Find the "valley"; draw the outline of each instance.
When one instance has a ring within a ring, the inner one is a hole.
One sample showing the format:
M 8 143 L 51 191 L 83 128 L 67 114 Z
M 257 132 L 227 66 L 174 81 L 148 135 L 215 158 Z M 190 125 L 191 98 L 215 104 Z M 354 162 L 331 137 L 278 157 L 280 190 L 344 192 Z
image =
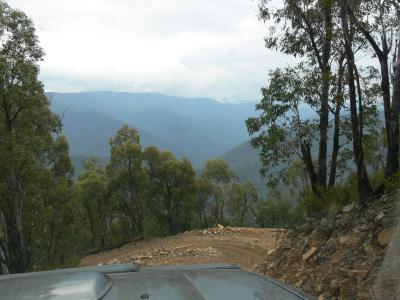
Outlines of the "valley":
M 63 131 L 69 140 L 72 157 L 95 156 L 103 159 L 109 155 L 109 140 L 119 128 L 126 124 L 138 130 L 140 135 L 140 142 L 143 147 L 155 146 L 161 150 L 169 150 L 179 158 L 185 157 L 192 161 L 193 165 L 198 168 L 202 167 L 206 160 L 218 157 L 249 139 L 245 124 L 245 120 L 249 117 L 255 115 L 255 102 L 235 103 L 224 103 L 209 99 L 200 98 L 196 99 L 175 97 L 152 93 L 144 94 L 101 92 L 84 93 L 49 93 L 52 111 L 60 115 L 63 123 Z

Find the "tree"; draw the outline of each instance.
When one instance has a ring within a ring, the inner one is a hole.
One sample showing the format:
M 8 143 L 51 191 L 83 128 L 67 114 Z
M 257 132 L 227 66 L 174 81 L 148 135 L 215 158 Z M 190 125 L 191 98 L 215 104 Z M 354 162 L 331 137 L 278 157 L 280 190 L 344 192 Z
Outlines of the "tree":
M 246 122 L 248 130 L 251 135 L 258 134 L 251 141 L 252 145 L 261 148 L 261 152 L 260 156 L 264 167 L 262 171 L 264 175 L 268 169 L 272 170 L 269 174 L 269 183 L 276 185 L 282 177 L 285 169 L 285 165 L 289 163 L 294 159 L 300 159 L 304 164 L 308 174 L 312 188 L 317 194 L 319 183 L 318 176 L 312 156 L 312 147 L 318 130 L 316 122 L 302 117 L 301 112 L 302 105 L 315 108 L 319 93 L 316 83 L 319 79 L 318 74 L 315 70 L 309 70 L 305 64 L 300 64 L 294 68 L 290 67 L 282 69 L 277 69 L 269 73 L 270 80 L 268 86 L 262 89 L 262 93 L 263 97 L 260 103 L 256 105 L 257 110 L 261 111 L 260 116 L 255 118 L 249 118 Z M 278 178 L 272 174 L 271 173 L 277 174 Z
M 333 141 L 330 167 L 329 184 L 328 182 L 329 187 L 333 187 L 336 181 L 338 164 L 337 164 L 340 147 L 341 123 L 341 110 L 344 103 L 344 75 L 345 67 L 344 65 L 345 55 L 341 54 L 338 60 L 338 66 L 336 86 L 335 94 L 333 98 L 334 113 L 334 126 Z
M 348 18 L 346 11 L 347 5 L 347 0 L 341 0 L 341 18 L 344 41 L 344 45 L 347 64 L 347 73 L 349 92 L 349 96 L 351 116 L 352 130 L 353 148 L 357 169 L 357 173 L 359 197 L 364 201 L 370 197 L 372 193 L 372 188 L 368 176 L 365 164 L 363 142 L 363 122 L 362 105 L 361 100 L 359 100 L 358 109 L 357 111 L 357 92 L 355 83 L 357 75 L 355 57 L 354 59 L 353 44 L 354 37 L 351 31 L 351 25 L 349 25 Z M 362 96 L 358 88 L 358 93 L 359 99 L 361 99 Z
M 292 225 L 295 219 L 295 216 L 293 210 L 293 204 L 280 194 L 279 190 L 273 189 L 269 191 L 266 201 L 260 201 L 258 206 L 256 220 L 257 225 L 261 227 L 269 227 L 273 228 L 282 227 L 288 227 Z
M 109 196 L 107 184 L 106 172 L 96 159 L 90 159 L 84 162 L 85 172 L 81 174 L 75 186 L 76 194 L 85 211 L 89 225 L 91 236 L 91 245 L 92 249 L 105 249 L 111 247 L 111 232 L 112 214 L 114 210 L 113 204 Z
M 256 186 L 250 182 L 246 182 L 242 184 L 238 183 L 234 183 L 231 188 L 228 206 L 232 224 L 239 226 L 254 226 L 254 224 L 257 206 L 260 198 Z
M 197 190 L 195 173 L 191 164 L 187 159 L 177 160 L 173 154 L 169 152 L 159 152 L 153 147 L 143 150 L 143 158 L 144 168 L 148 174 L 149 182 L 148 188 L 150 199 L 146 199 L 146 209 L 149 213 L 148 217 L 158 217 L 158 222 L 165 222 L 168 234 L 174 234 L 191 228 L 193 224 L 193 217 L 195 214 L 195 197 Z
M 201 227 L 205 228 L 211 226 L 210 213 L 211 215 L 211 205 L 210 201 L 212 200 L 212 193 L 213 187 L 211 183 L 211 182 L 204 178 L 198 178 L 197 180 L 198 192 L 197 194 L 196 209 L 198 217 L 199 218 Z
M 284 173 L 284 177 L 282 183 L 279 187 L 282 189 L 281 194 L 285 195 L 286 198 L 291 200 L 291 202 L 295 203 L 300 201 L 305 195 L 308 190 L 309 186 L 309 181 L 306 170 L 303 163 L 299 160 L 295 160 L 287 167 Z
M 344 13 L 348 14 L 350 23 L 354 25 L 368 43 L 372 51 L 379 61 L 381 77 L 381 93 L 383 100 L 386 133 L 388 142 L 385 174 L 389 177 L 393 176 L 399 169 L 399 127 L 400 101 L 398 85 L 396 90 L 396 79 L 398 82 L 398 73 L 396 73 L 396 47 L 400 40 L 400 25 L 399 6 L 397 2 L 392 0 L 374 0 L 372 1 L 360 1 L 356 2 L 352 1 L 342 1 Z M 392 96 L 390 90 L 391 83 L 389 65 L 389 57 L 393 51 L 394 63 L 393 91 Z M 397 30 L 397 41 L 393 38 L 396 34 Z
M 45 254 L 46 260 L 44 265 L 49 265 L 64 264 L 67 257 L 72 251 L 68 253 L 67 249 L 69 245 L 67 242 L 68 236 L 72 234 L 71 226 L 74 219 L 72 210 L 73 202 L 73 183 L 72 178 L 74 171 L 69 155 L 69 147 L 68 142 L 65 136 L 61 136 L 56 139 L 50 152 L 49 159 L 50 167 L 45 170 L 47 174 L 42 176 L 45 180 L 42 181 L 43 199 L 43 211 L 39 215 L 35 223 L 40 223 L 35 226 L 36 233 L 33 236 L 38 240 L 45 242 Z M 37 261 L 40 261 L 38 257 Z
M 127 239 L 134 235 L 139 236 L 143 236 L 143 229 L 144 217 L 142 193 L 144 180 L 144 174 L 142 168 L 142 164 L 141 149 L 138 132 L 126 125 L 118 130 L 114 138 L 110 139 L 110 162 L 106 169 L 110 178 L 110 187 L 114 196 L 119 204 L 119 208 L 121 213 L 121 217 L 125 226 L 125 234 Z
M 5 3 L 0 0 L 0 141 L 0 157 L 1 173 L 3 185 L 1 191 L 1 209 L 6 221 L 6 259 L 11 272 L 23 272 L 28 268 L 30 252 L 26 244 L 26 235 L 23 227 L 30 222 L 24 218 L 29 199 L 33 199 L 32 191 L 36 188 L 35 178 L 42 169 L 54 135 L 58 133 L 60 128 L 60 122 L 50 111 L 48 102 L 41 83 L 38 79 L 39 69 L 38 63 L 42 60 L 43 52 L 39 45 L 32 22 L 23 12 L 12 9 Z
M 210 160 L 206 162 L 206 166 L 202 172 L 202 178 L 208 181 L 211 187 L 211 192 L 210 196 L 211 200 L 211 213 L 214 219 L 215 223 L 225 223 L 225 215 L 229 198 L 229 192 L 232 185 L 236 178 L 235 174 L 233 172 L 229 167 L 225 161 L 221 159 L 215 160 Z
M 307 56 L 312 64 L 317 64 L 320 73 L 319 96 L 319 142 L 318 163 L 315 178 L 318 182 L 318 186 L 325 187 L 327 179 L 327 149 L 328 133 L 329 111 L 329 93 L 331 82 L 331 67 L 332 47 L 334 36 L 333 0 L 319 0 L 309 1 L 285 0 L 281 8 L 276 9 L 270 0 L 260 0 L 259 8 L 260 14 L 260 19 L 266 21 L 273 19 L 274 23 L 270 31 L 270 36 L 265 39 L 267 48 L 274 49 L 278 49 L 287 54 L 292 54 L 296 56 Z M 310 171 L 315 167 L 309 166 Z M 308 164 L 313 162 L 309 159 Z M 306 156 L 310 156 L 308 152 Z M 303 150 L 308 150 L 307 147 Z

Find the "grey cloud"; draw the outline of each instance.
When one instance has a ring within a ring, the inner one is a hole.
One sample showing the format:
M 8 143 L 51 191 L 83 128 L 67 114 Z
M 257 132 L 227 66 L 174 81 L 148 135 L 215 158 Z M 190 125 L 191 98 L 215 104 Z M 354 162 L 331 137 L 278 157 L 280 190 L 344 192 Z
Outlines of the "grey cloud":
M 21 0 L 9 0 L 10 5 L 22 9 L 32 18 L 38 30 L 39 37 L 47 55 L 42 65 L 42 78 L 47 90 L 56 91 L 105 90 L 144 92 L 151 91 L 186 96 L 203 96 L 221 99 L 258 99 L 260 87 L 265 84 L 268 69 L 289 63 L 286 57 L 266 50 L 263 45 L 263 38 L 268 28 L 256 19 L 256 1 L 246 0 L 102 0 L 37 0 L 33 1 Z

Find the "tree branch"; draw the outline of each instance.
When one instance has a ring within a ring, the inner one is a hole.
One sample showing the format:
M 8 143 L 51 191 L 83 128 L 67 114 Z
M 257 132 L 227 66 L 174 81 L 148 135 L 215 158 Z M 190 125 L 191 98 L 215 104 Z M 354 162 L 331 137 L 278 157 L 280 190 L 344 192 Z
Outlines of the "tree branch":
M 370 33 L 364 28 L 356 17 L 353 11 L 348 3 L 347 4 L 347 10 L 348 14 L 356 26 L 362 33 L 369 42 L 374 50 L 378 57 L 381 58 L 385 56 L 385 53 L 381 50 L 379 46 Z

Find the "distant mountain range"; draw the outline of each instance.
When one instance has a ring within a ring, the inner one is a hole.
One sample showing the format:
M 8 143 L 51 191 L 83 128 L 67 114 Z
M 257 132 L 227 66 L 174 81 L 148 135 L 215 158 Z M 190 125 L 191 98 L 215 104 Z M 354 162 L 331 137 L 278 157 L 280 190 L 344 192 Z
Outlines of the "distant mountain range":
M 144 147 L 152 145 L 164 150 L 171 150 L 176 156 L 189 158 L 198 169 L 206 160 L 222 156 L 226 152 L 249 139 L 244 120 L 255 114 L 255 103 L 223 103 L 207 98 L 183 98 L 151 93 L 84 92 L 82 93 L 47 93 L 51 101 L 51 107 L 54 112 L 62 116 L 63 130 L 69 140 L 71 155 L 75 161 L 81 161 L 84 157 L 96 156 L 104 160 L 109 154 L 109 140 L 123 124 L 127 124 L 137 129 L 140 133 L 141 143 Z

